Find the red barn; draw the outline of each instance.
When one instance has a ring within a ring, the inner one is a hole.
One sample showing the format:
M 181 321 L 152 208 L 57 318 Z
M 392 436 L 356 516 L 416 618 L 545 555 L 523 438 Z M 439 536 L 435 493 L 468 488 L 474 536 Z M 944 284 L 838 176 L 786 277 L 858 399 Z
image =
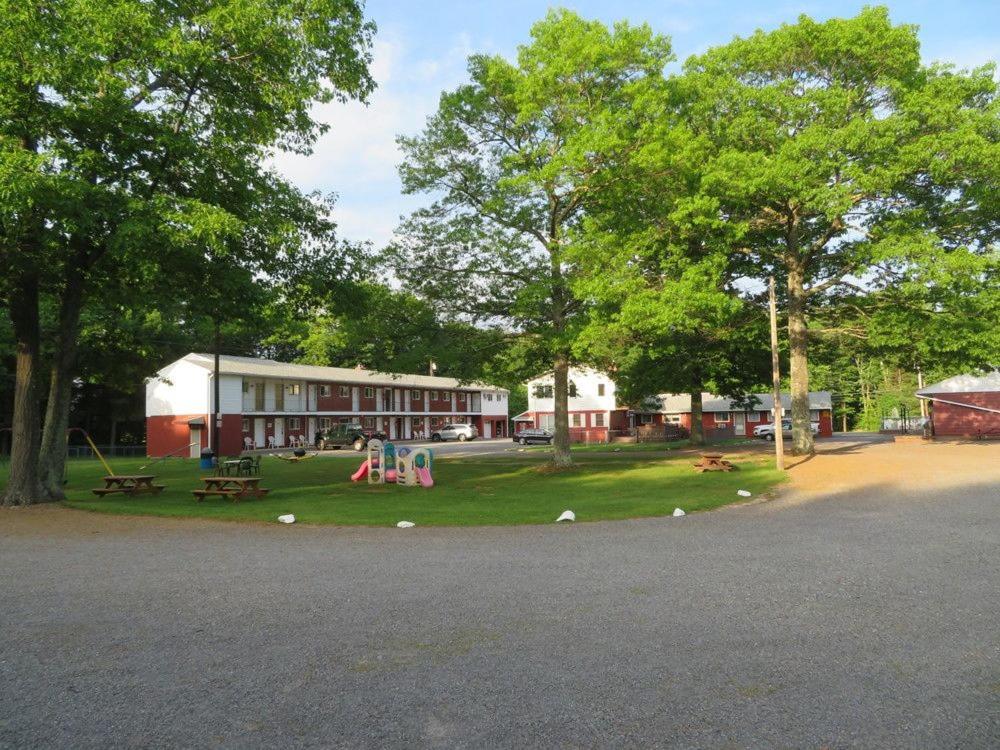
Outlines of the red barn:
M 929 401 L 932 428 L 934 436 L 1000 437 L 1000 370 L 982 375 L 959 375 L 929 386 L 917 391 L 917 397 Z

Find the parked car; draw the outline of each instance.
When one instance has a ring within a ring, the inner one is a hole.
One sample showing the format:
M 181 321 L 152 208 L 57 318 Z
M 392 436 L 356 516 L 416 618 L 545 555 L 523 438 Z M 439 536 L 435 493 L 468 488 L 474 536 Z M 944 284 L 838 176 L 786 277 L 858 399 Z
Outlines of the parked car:
M 478 430 L 473 424 L 457 423 L 453 424 L 447 424 L 431 433 L 431 440 L 435 442 L 452 440 L 465 441 L 478 438 Z
M 513 436 L 513 441 L 525 446 L 530 443 L 537 443 L 552 444 L 553 435 L 549 430 L 538 428 L 525 428 L 516 432 Z
M 327 429 L 317 432 L 314 443 L 319 450 L 337 449 L 350 446 L 356 451 L 363 451 L 366 447 L 369 439 L 375 438 L 386 441 L 387 437 L 383 432 L 365 431 L 360 424 L 336 424 Z
M 775 439 L 773 422 L 755 427 L 753 433 L 754 437 L 761 438 L 770 441 Z M 782 419 L 782 431 L 783 435 L 791 435 L 792 429 L 792 424 L 790 419 Z M 812 422 L 810 426 L 813 435 L 819 434 L 819 422 Z

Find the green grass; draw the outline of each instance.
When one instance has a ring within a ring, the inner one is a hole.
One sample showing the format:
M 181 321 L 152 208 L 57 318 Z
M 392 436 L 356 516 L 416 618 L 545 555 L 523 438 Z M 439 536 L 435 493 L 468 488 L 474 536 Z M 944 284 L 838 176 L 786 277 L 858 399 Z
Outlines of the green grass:
M 645 452 L 658 452 L 678 450 L 690 447 L 690 443 L 688 439 L 663 442 L 621 443 L 593 443 L 589 444 L 575 443 L 571 445 L 571 451 L 578 453 Z M 752 438 L 740 437 L 714 441 L 702 447 L 705 451 L 727 446 L 752 444 L 755 442 Z M 552 451 L 551 447 L 546 445 L 527 446 L 530 451 Z
M 766 458 L 749 457 L 736 461 L 739 471 L 698 474 L 692 470 L 692 456 L 659 457 L 627 455 L 580 455 L 573 470 L 559 473 L 540 472 L 546 457 L 542 454 L 521 454 L 476 458 L 436 458 L 434 466 L 435 487 L 431 489 L 349 482 L 349 475 L 361 460 L 358 454 L 327 456 L 293 465 L 270 457 L 262 460 L 262 486 L 272 490 L 266 498 L 235 503 L 223 498 L 207 498 L 198 504 L 190 492 L 202 486 L 199 479 L 203 474 L 195 460 L 173 459 L 159 463 L 142 473 L 153 473 L 168 488 L 158 496 L 94 496 L 89 490 L 102 485 L 103 469 L 96 460 L 78 460 L 70 462 L 67 504 L 76 508 L 109 513 L 274 522 L 279 514 L 293 513 L 300 523 L 385 526 L 407 519 L 421 526 L 500 525 L 550 523 L 565 509 L 573 509 L 579 521 L 669 515 L 677 506 L 690 513 L 740 501 L 736 489 L 749 489 L 756 498 L 782 480 Z M 115 459 L 112 464 L 117 473 L 136 473 L 146 460 Z

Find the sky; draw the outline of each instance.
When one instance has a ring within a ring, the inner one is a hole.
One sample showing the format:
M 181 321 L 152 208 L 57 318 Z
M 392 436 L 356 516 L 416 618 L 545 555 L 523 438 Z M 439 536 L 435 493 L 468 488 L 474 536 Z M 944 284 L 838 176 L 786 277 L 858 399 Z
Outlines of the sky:
M 655 31 L 669 36 L 678 60 L 759 29 L 772 29 L 804 13 L 816 19 L 853 16 L 867 3 L 841 0 L 794 2 L 779 0 L 650 0 L 643 2 L 625 0 L 552 3 L 523 0 L 429 0 L 422 2 L 399 0 L 367 0 L 366 15 L 378 24 L 371 71 L 378 85 L 368 105 L 331 103 L 316 108 L 315 117 L 330 126 L 310 156 L 278 155 L 274 166 L 303 190 L 337 194 L 334 216 L 343 239 L 372 242 L 377 249 L 389 242 L 401 216 L 431 201 L 428 196 L 402 196 L 396 169 L 401 157 L 394 140 L 398 134 L 415 135 L 436 108 L 441 91 L 455 88 L 466 80 L 466 58 L 475 52 L 496 53 L 512 58 L 518 46 L 528 41 L 529 27 L 552 7 L 567 7 L 589 18 L 648 23 Z M 894 22 L 918 25 L 924 61 L 949 61 L 965 68 L 1000 59 L 1000 0 L 903 0 L 887 3 Z

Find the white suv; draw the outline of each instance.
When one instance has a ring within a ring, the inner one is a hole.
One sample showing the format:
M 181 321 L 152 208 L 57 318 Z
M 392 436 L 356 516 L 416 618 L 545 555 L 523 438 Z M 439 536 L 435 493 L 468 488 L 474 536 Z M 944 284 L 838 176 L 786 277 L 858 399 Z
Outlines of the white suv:
M 448 424 L 433 432 L 431 436 L 431 440 L 437 442 L 451 440 L 466 441 L 478 437 L 478 429 L 472 424 L 457 423 L 455 424 Z
M 775 439 L 773 423 L 759 425 L 753 429 L 754 437 L 762 438 L 769 441 L 773 441 Z M 785 419 L 782 422 L 782 429 L 783 435 L 791 435 L 792 429 L 792 425 L 791 420 Z M 812 422 L 810 426 L 813 436 L 819 433 L 819 424 L 816 422 Z

